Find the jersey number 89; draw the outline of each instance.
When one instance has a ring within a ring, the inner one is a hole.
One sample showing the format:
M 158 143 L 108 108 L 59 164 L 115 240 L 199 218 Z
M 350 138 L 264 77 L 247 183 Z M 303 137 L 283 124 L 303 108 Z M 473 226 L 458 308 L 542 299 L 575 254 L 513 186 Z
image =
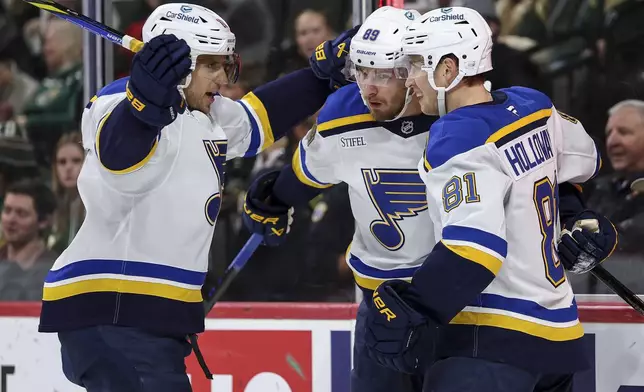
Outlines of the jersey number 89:
M 556 253 L 555 242 L 555 223 L 558 216 L 558 187 L 551 182 L 549 178 L 545 177 L 534 183 L 534 188 L 533 199 L 537 214 L 542 235 L 542 253 L 545 269 L 546 279 L 556 288 L 565 281 L 565 275 L 564 268 L 559 259 Z

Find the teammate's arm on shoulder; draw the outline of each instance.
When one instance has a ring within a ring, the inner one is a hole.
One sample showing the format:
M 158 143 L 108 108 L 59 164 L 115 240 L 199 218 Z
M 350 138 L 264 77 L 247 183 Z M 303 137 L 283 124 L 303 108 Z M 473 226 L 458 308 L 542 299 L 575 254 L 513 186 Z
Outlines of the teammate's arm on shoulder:
M 424 305 L 432 311 L 441 323 L 447 323 L 489 285 L 500 269 L 507 254 L 507 246 L 505 228 L 505 209 L 504 202 L 512 181 L 504 172 L 494 151 L 488 145 L 482 144 L 477 147 L 467 148 L 465 152 L 457 152 L 444 161 L 432 160 L 432 153 L 436 150 L 430 145 L 426 152 L 431 168 L 422 174 L 427 188 L 428 204 L 437 211 L 440 221 L 434 223 L 442 228 L 441 238 L 414 277 L 411 283 L 423 299 Z M 463 151 L 463 140 L 446 138 L 438 145 L 444 150 Z
M 328 86 L 328 82 L 318 79 L 309 68 L 293 72 L 261 86 L 248 93 L 240 100 L 234 101 L 218 97 L 212 107 L 211 111 L 226 133 L 229 139 L 228 154 L 230 158 L 255 156 L 285 135 L 292 128 L 317 112 L 323 105 L 331 91 Z
M 583 183 L 596 176 L 602 165 L 602 161 L 600 153 L 595 142 L 585 129 L 580 121 L 571 116 L 559 111 L 553 106 L 549 126 L 554 127 L 556 148 L 559 156 L 558 163 L 558 180 L 560 183 L 565 182 Z

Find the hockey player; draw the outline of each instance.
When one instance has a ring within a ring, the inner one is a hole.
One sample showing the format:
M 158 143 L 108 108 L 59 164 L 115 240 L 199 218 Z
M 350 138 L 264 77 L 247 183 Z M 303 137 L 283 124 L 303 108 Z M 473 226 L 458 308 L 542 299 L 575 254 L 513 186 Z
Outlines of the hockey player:
M 400 279 L 386 281 L 375 290 L 366 323 L 368 352 L 384 365 L 403 372 L 415 372 L 420 364 L 434 362 L 425 373 L 424 392 L 496 392 L 571 391 L 573 373 L 587 367 L 576 303 L 556 248 L 559 234 L 559 184 L 565 182 L 582 183 L 596 174 L 601 163 L 595 144 L 577 120 L 557 111 L 548 97 L 538 91 L 517 87 L 489 92 L 483 87 L 483 74 L 493 68 L 490 59 L 492 41 L 489 27 L 479 13 L 466 7 L 435 9 L 413 22 L 403 37 L 403 50 L 410 63 L 407 81 L 425 114 L 438 114 L 442 117 L 431 126 L 427 147 L 418 167 L 426 187 L 428 211 L 434 224 L 424 231 L 440 240 L 409 282 Z M 566 260 L 582 253 L 592 261 L 583 267 L 589 269 L 611 254 L 618 236 L 609 220 L 585 210 L 568 221 L 581 227 L 564 237 L 567 250 L 574 249 L 577 254 L 566 254 Z
M 357 83 L 342 88 L 329 97 L 318 116 L 317 123 L 303 139 L 293 156 L 292 164 L 278 171 L 268 173 L 254 180 L 246 196 L 244 222 L 251 231 L 264 234 L 268 245 L 278 245 L 286 237 L 282 227 L 271 224 L 275 220 L 286 222 L 289 206 L 302 206 L 320 192 L 334 184 L 345 182 L 348 186 L 351 206 L 356 222 L 353 240 L 347 252 L 347 263 L 353 270 L 356 282 L 365 292 L 366 299 L 378 284 L 389 278 L 409 279 L 432 248 L 418 245 L 432 242 L 432 236 L 425 228 L 431 224 L 422 181 L 418 174 L 417 163 L 426 144 L 428 128 L 437 117 L 423 115 L 417 100 L 409 95 L 403 80 L 395 78 L 394 61 L 401 53 L 401 36 L 407 25 L 421 15 L 416 11 L 407 11 L 390 7 L 381 7 L 368 16 L 352 40 L 346 69 Z M 352 392 L 419 391 L 422 384 L 419 376 L 412 376 L 385 368 L 367 356 L 364 346 L 364 318 L 368 302 L 362 302 L 359 308 L 356 327 L 351 385 Z
M 357 83 L 342 88 L 330 96 L 319 115 L 317 124 L 300 143 L 291 164 L 279 172 L 272 172 L 258 178 L 251 186 L 246 197 L 244 221 L 251 231 L 264 234 L 267 245 L 279 245 L 285 238 L 284 224 L 277 225 L 272 222 L 286 222 L 289 207 L 303 205 L 318 193 L 336 183 L 343 182 L 347 184 L 356 227 L 353 240 L 347 252 L 347 263 L 353 270 L 356 282 L 364 292 L 366 300 L 360 304 L 356 322 L 351 388 L 352 392 L 420 391 L 422 369 L 411 375 L 385 368 L 368 356 L 365 346 L 365 317 L 373 290 L 386 279 L 409 280 L 431 251 L 435 243 L 423 182 L 418 173 L 417 164 L 425 149 L 429 127 L 439 117 L 422 115 L 417 98 L 409 95 L 403 80 L 397 80 L 394 75 L 406 72 L 407 68 L 403 60 L 397 68 L 396 60 L 402 60 L 401 45 L 402 32 L 420 14 L 383 6 L 370 15 L 353 38 L 347 68 Z M 570 211 L 580 209 L 573 194 L 568 203 Z
M 159 7 L 150 15 L 143 27 L 144 48 L 133 58 L 130 77 L 105 86 L 91 101 L 83 113 L 82 130 L 86 158 L 78 180 L 79 191 L 87 211 L 86 219 L 74 240 L 58 259 L 45 281 L 39 331 L 57 332 L 61 343 L 63 371 L 70 380 L 92 392 L 166 391 L 179 392 L 191 390 L 183 359 L 191 352 L 186 336 L 204 331 L 201 289 L 207 269 L 208 252 L 221 201 L 225 160 L 230 158 L 255 155 L 293 126 L 318 110 L 335 85 L 344 83 L 341 71 L 351 32 L 321 46 L 321 54 L 312 60 L 312 68 L 299 71 L 259 88 L 236 103 L 216 94 L 220 86 L 235 81 L 239 70 L 234 34 L 216 13 L 197 5 L 169 4 Z

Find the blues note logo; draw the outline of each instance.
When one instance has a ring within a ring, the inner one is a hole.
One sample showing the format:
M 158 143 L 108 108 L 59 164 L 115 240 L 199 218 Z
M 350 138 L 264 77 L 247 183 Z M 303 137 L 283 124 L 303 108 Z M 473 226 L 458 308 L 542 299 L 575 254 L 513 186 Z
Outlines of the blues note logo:
M 381 218 L 371 222 L 370 228 L 373 235 L 386 249 L 394 251 L 403 246 L 405 240 L 405 236 L 398 224 L 402 219 L 418 215 L 418 213 L 427 209 L 425 186 L 416 170 L 390 169 L 361 169 L 366 188 L 373 204 Z
M 208 198 L 205 204 L 205 216 L 209 224 L 214 226 L 221 206 L 221 194 L 223 190 L 224 178 L 224 166 L 226 161 L 227 145 L 227 140 L 203 140 L 205 149 L 215 171 L 218 179 L 218 192 L 215 193 Z

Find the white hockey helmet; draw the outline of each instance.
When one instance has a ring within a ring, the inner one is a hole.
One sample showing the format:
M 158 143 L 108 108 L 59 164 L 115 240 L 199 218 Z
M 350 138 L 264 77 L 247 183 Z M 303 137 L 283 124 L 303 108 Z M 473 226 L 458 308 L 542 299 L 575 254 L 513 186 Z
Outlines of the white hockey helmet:
M 464 77 L 477 75 L 492 70 L 491 54 L 492 50 L 492 33 L 486 20 L 475 10 L 466 7 L 438 8 L 423 14 L 420 18 L 412 23 L 403 35 L 402 46 L 405 56 L 415 55 L 423 58 L 420 70 L 427 72 L 430 85 L 438 92 L 438 99 L 439 115 L 444 115 L 446 111 L 445 102 L 445 93 L 455 87 Z M 435 85 L 434 76 L 434 71 L 442 58 L 450 53 L 458 59 L 459 74 L 449 86 L 440 88 Z
M 169 3 L 157 7 L 145 21 L 142 31 L 143 42 L 148 42 L 156 36 L 164 34 L 173 34 L 179 39 L 184 39 L 191 49 L 192 67 L 193 71 L 198 55 L 218 55 L 227 56 L 226 72 L 230 83 L 235 83 L 238 77 L 240 69 L 240 62 L 239 57 L 235 52 L 236 38 L 225 21 L 216 13 L 209 9 L 198 5 L 183 3 Z
M 401 42 L 403 33 L 414 20 L 420 17 L 420 13 L 415 10 L 408 10 L 387 6 L 379 8 L 369 15 L 351 40 L 349 58 L 346 62 L 345 74 L 349 80 L 357 82 L 360 87 L 362 83 L 382 86 L 398 75 L 395 68 L 403 56 Z M 400 117 L 411 100 L 409 91 L 402 111 L 395 119 Z

